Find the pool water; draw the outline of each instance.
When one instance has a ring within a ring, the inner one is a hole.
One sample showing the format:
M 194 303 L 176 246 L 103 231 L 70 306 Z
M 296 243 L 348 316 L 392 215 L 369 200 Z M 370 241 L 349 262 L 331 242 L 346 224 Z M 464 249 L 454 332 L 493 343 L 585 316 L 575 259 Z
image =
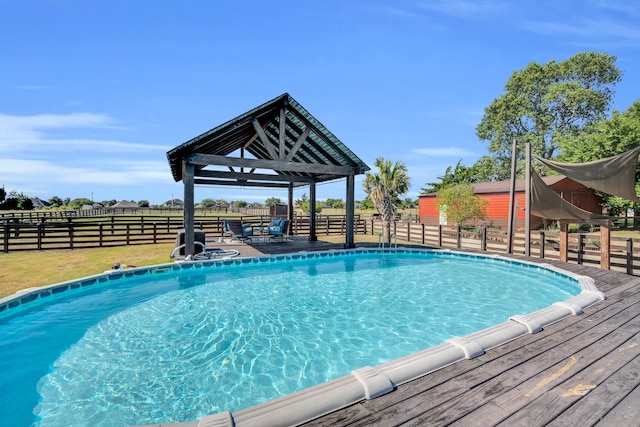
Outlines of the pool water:
M 508 320 L 510 315 L 530 313 L 581 293 L 577 281 L 540 268 L 473 256 L 450 256 L 437 252 L 384 253 L 373 251 L 354 254 L 268 258 L 222 263 L 212 267 L 157 270 L 67 292 L 30 303 L 18 310 L 6 310 L 0 318 L 0 425 L 77 426 L 116 426 L 196 420 L 207 414 L 244 408 L 344 375 L 362 366 L 374 366 Z

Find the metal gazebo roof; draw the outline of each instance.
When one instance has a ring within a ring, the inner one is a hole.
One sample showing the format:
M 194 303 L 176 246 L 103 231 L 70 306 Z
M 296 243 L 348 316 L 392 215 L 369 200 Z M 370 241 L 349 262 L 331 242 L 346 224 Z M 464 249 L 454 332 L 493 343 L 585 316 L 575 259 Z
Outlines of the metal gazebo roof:
M 370 168 L 350 150 L 332 133 L 287 93 L 285 93 L 168 151 L 167 156 L 175 182 L 183 179 L 183 162 L 196 164 L 196 184 L 277 187 L 306 185 L 312 182 L 322 182 L 364 173 Z M 207 165 L 221 166 L 227 170 L 206 170 Z M 239 150 L 241 157 L 226 157 Z M 256 169 L 275 171 L 268 173 L 256 172 Z

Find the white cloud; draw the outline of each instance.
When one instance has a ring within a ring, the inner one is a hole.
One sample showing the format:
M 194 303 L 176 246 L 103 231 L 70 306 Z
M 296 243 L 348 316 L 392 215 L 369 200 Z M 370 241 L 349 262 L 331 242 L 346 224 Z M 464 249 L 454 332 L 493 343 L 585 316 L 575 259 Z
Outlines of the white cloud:
M 0 126 L 4 127 L 22 129 L 64 128 L 105 126 L 113 122 L 108 116 L 103 114 L 83 113 L 72 113 L 64 115 L 43 114 L 28 116 L 16 116 L 0 114 Z
M 18 189 L 28 192 L 27 188 L 32 188 L 35 184 L 52 189 L 58 186 L 95 184 L 113 186 L 120 186 L 137 185 L 141 183 L 155 184 L 153 183 L 169 184 L 173 182 L 166 163 L 159 161 L 125 162 L 100 162 L 100 168 L 85 164 L 81 166 L 61 164 L 40 160 L 10 159 L 0 159 L 0 183 L 6 183 L 9 189 Z
M 476 154 L 473 152 L 462 148 L 456 147 L 449 147 L 447 148 L 417 148 L 412 150 L 413 153 L 430 156 L 439 157 L 454 157 L 469 156 L 473 156 Z
M 0 152 L 29 152 L 28 156 L 32 158 L 37 156 L 46 157 L 48 153 L 56 153 L 73 150 L 75 154 L 81 156 L 83 151 L 93 155 L 97 152 L 109 153 L 120 152 L 131 152 L 166 151 L 171 147 L 138 143 L 132 143 L 108 139 L 65 137 L 58 137 L 45 133 L 45 131 L 64 129 L 71 131 L 81 128 L 90 128 L 84 132 L 91 134 L 95 134 L 102 131 L 116 129 L 111 118 L 103 114 L 78 113 L 63 115 L 44 114 L 29 116 L 16 116 L 0 114 Z

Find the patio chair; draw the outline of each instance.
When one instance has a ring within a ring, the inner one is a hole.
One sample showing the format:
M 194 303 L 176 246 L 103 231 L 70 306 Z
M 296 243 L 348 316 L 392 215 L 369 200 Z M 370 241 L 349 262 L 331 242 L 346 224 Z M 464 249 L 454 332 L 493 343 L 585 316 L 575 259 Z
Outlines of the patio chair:
M 271 238 L 275 238 L 280 237 L 280 241 L 284 241 L 284 237 L 288 234 L 288 227 L 291 220 L 283 219 L 275 219 L 270 222 L 268 229 L 268 233 Z
M 250 240 L 253 233 L 252 227 L 250 223 L 243 223 L 239 220 L 223 220 L 223 235 L 227 236 L 232 239 L 239 240 L 243 242 L 246 240 Z

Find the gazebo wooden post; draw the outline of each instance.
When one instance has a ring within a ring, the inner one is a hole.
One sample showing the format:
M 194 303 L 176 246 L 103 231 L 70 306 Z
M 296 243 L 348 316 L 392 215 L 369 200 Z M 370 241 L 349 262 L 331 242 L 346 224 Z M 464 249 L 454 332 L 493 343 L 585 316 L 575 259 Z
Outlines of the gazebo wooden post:
M 288 207 L 287 217 L 289 220 L 289 229 L 288 231 L 290 235 L 290 233 L 293 228 L 294 210 L 293 206 L 294 202 L 293 195 L 293 183 L 289 183 L 288 190 L 287 195 L 288 193 L 288 200 L 287 209 Z
M 185 161 L 183 165 L 184 203 L 183 219 L 184 223 L 185 243 L 185 256 L 191 255 L 195 255 L 195 228 L 194 224 L 195 220 L 194 195 L 194 181 L 195 167 L 193 163 L 187 162 Z
M 316 230 L 316 185 L 315 181 L 310 184 L 310 208 L 309 212 L 310 218 L 310 228 L 308 241 L 312 242 L 317 241 Z
M 569 221 L 560 220 L 560 236 L 559 238 L 560 254 L 559 254 L 561 262 L 568 262 L 568 229 Z
M 346 181 L 346 225 L 345 248 L 354 248 L 355 246 L 354 238 L 355 202 L 355 194 L 354 175 L 348 175 Z

